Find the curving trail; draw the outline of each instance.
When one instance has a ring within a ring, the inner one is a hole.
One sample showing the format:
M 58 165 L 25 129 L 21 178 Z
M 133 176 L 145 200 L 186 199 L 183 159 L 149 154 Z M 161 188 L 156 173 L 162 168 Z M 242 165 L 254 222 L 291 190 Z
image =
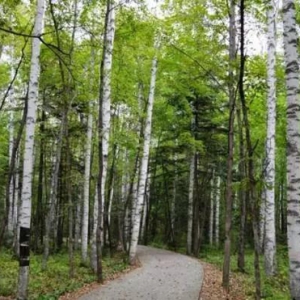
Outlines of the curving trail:
M 121 277 L 102 286 L 88 294 L 78 298 L 81 300 L 138 300 L 142 299 L 153 300 L 198 300 L 203 278 L 203 269 L 201 264 L 195 259 L 169 251 L 143 246 L 138 246 L 138 256 L 141 263 L 142 267 L 135 270 Z

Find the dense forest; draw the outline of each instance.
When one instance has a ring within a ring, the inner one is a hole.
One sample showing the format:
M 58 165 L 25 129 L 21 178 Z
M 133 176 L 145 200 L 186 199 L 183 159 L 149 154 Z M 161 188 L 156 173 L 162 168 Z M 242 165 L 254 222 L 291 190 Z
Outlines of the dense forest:
M 300 299 L 300 121 L 298 31 L 300 20 L 299 2 L 292 0 L 188 0 L 145 1 L 115 0 L 1 0 L 0 5 L 0 167 L 0 296 L 15 295 L 17 299 L 35 299 L 30 286 L 32 277 L 45 274 L 55 259 L 64 253 L 68 281 L 84 269 L 93 274 L 92 279 L 102 283 L 108 258 L 123 253 L 122 260 L 131 265 L 137 265 L 137 244 L 168 248 L 192 256 L 212 259 L 213 252 L 219 257 L 223 268 L 223 286 L 229 293 L 233 259 L 238 272 L 251 273 L 252 287 L 250 299 Z M 40 286 L 36 299 L 45 293 Z

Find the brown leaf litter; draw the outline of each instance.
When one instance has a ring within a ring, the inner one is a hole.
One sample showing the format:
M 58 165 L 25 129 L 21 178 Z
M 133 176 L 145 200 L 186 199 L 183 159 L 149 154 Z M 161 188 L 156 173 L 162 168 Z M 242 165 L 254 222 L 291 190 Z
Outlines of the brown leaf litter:
M 200 295 L 199 300 L 246 300 L 247 298 L 245 294 L 245 285 L 242 279 L 242 276 L 238 276 L 238 274 L 231 274 L 230 286 L 230 290 L 229 295 L 222 286 L 222 271 L 217 267 L 211 264 L 203 262 L 202 263 L 204 270 L 204 275 L 203 284 Z

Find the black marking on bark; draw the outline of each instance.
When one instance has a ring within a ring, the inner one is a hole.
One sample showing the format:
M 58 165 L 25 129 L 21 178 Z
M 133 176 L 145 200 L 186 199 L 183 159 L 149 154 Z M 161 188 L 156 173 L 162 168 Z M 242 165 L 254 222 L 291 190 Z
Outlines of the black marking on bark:
M 19 264 L 21 267 L 28 266 L 29 266 L 30 246 L 29 248 L 30 236 L 30 228 L 22 227 L 20 227 L 20 255 Z
M 287 13 L 290 9 L 294 10 L 295 8 L 295 6 L 293 2 L 289 2 L 291 3 L 287 3 L 283 8 L 283 13 Z
M 287 215 L 290 216 L 295 217 L 299 217 L 299 213 L 295 210 L 287 210 Z

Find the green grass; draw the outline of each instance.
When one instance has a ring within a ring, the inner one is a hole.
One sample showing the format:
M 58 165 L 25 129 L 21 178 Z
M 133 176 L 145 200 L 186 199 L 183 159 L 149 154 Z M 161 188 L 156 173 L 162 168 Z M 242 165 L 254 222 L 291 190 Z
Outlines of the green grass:
M 50 256 L 48 263 L 48 268 L 46 271 L 42 271 L 41 267 L 42 255 L 31 255 L 30 273 L 29 294 L 29 299 L 48 300 L 54 300 L 64 293 L 73 291 L 81 287 L 85 284 L 95 281 L 95 276 L 89 268 L 80 265 L 80 255 L 75 253 L 75 274 L 73 279 L 69 278 L 68 253 L 61 253 Z M 15 296 L 17 282 L 18 266 L 18 262 L 14 259 L 12 257 L 11 253 L 2 251 L 0 254 L 0 296 Z M 127 266 L 122 255 L 118 254 L 111 258 L 104 258 L 103 263 L 103 269 L 104 279 L 127 268 Z
M 263 257 L 261 257 L 260 264 L 261 269 L 262 295 L 263 299 L 276 300 L 289 300 L 290 298 L 289 294 L 288 271 L 288 258 L 287 249 L 282 247 L 278 247 L 277 252 L 277 275 L 272 278 L 267 278 L 264 271 L 264 266 Z M 253 250 L 248 249 L 245 254 L 245 273 L 242 277 L 245 282 L 245 286 L 247 287 L 246 294 L 248 298 L 246 299 L 253 299 L 254 291 L 255 287 L 254 268 L 254 257 Z M 214 248 L 206 248 L 200 255 L 200 259 L 207 262 L 215 265 L 222 269 L 223 265 L 223 253 L 221 250 Z M 237 265 L 237 255 L 231 255 L 231 268 L 232 272 L 238 272 Z

